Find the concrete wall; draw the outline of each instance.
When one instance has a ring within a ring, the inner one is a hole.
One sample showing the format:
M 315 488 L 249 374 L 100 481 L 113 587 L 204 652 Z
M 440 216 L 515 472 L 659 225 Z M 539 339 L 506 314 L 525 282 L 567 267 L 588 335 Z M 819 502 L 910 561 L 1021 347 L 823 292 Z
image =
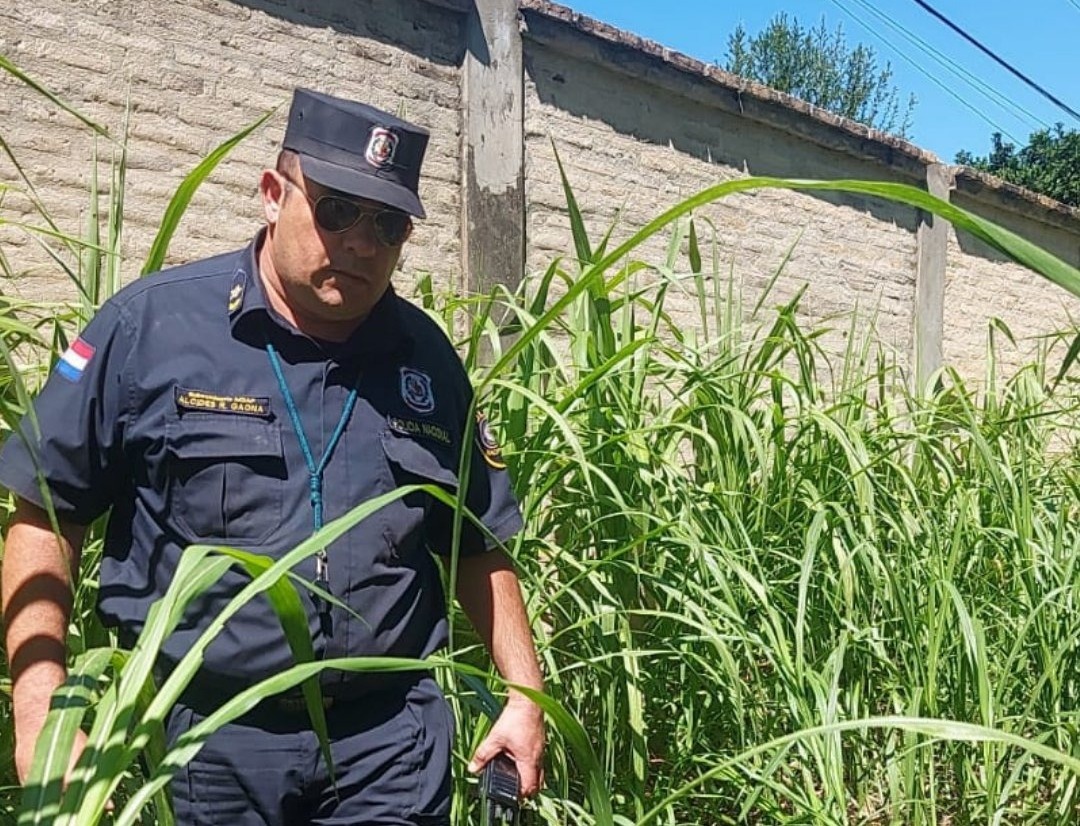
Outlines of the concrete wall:
M 873 178 L 877 172 L 870 163 L 809 144 L 766 126 L 749 129 L 734 116 L 678 94 L 647 93 L 646 86 L 581 56 L 562 54 L 538 43 L 527 51 L 526 138 L 529 265 L 534 269 L 572 248 L 567 237 L 564 196 L 554 155 L 557 150 L 595 244 L 614 222 L 613 242 L 621 242 L 663 210 L 713 184 L 742 176 L 742 170 L 761 175 L 809 177 L 829 169 L 842 177 Z M 696 212 L 700 231 L 713 223 L 720 276 L 734 275 L 745 307 L 753 306 L 790 251 L 784 272 L 767 300 L 769 306 L 788 301 L 804 284 L 811 284 L 802 302 L 807 318 L 820 323 L 858 307 L 876 318 L 880 339 L 906 358 L 912 344 L 912 302 L 915 266 L 914 211 L 852 198 L 824 198 L 777 189 L 730 196 Z M 698 326 L 700 312 L 692 284 L 670 292 L 667 307 L 680 327 Z M 664 263 L 670 233 L 664 232 L 635 252 L 632 257 L 656 264 Z M 676 274 L 690 271 L 684 256 L 676 264 Z
M 21 0 L 0 9 L 0 53 L 117 134 L 130 100 L 129 197 L 124 246 L 126 278 L 135 277 L 167 199 L 184 174 L 221 140 L 271 107 L 286 105 L 293 85 L 308 85 L 401 111 L 433 131 L 422 187 L 430 218 L 418 228 L 404 262 L 403 291 L 420 272 L 431 271 L 443 288 L 484 288 L 573 252 L 552 144 L 557 148 L 595 240 L 614 223 L 617 242 L 669 206 L 711 184 L 745 175 L 893 180 L 929 188 L 1046 246 L 1074 265 L 1080 265 L 1080 223 L 1077 213 L 988 179 L 947 167 L 929 153 L 540 0 L 362 0 L 152 0 Z M 1065 292 L 914 210 L 854 196 L 826 196 L 776 190 L 731 196 L 698 212 L 712 223 L 719 271 L 733 273 L 749 306 L 790 252 L 769 304 L 781 303 L 805 284 L 804 312 L 822 323 L 857 306 L 902 365 L 925 376 L 944 359 L 970 377 L 982 376 L 988 319 L 999 316 L 1025 341 L 1004 359 L 1015 364 L 1030 356 L 1036 336 L 1076 318 L 1080 305 Z M 85 219 L 93 140 L 77 122 L 6 76 L 0 83 L 0 132 L 64 228 L 77 231 Z M 236 151 L 201 189 L 172 246 L 174 261 L 241 245 L 260 224 L 255 185 L 260 168 L 273 160 L 285 114 L 281 112 Z M 21 232 L 0 228 L 2 248 L 15 269 L 29 276 L 4 288 L 32 295 L 70 295 L 70 287 Z M 697 298 L 675 288 L 667 306 L 680 327 L 700 326 Z M 659 265 L 666 256 L 667 236 L 648 243 L 633 255 Z M 10 192 L 1 207 L 10 221 L 28 215 L 27 200 Z M 0 182 L 17 180 L 10 162 L 0 157 Z M 689 269 L 684 256 L 674 263 L 676 275 Z M 108 153 L 110 142 L 98 138 L 98 153 Z
M 944 302 L 944 359 L 964 376 L 979 378 L 985 374 L 987 358 L 987 330 L 991 318 L 1004 322 L 1017 340 L 1015 347 L 1004 335 L 996 335 L 996 358 L 1006 373 L 1029 361 L 1048 334 L 1073 328 L 1080 322 L 1080 303 L 1063 289 L 1004 259 L 1001 255 L 965 233 L 952 231 L 950 235 Z M 1075 216 L 1030 202 L 1008 187 L 995 186 L 977 175 L 959 174 L 951 200 L 957 205 L 973 211 L 1035 243 L 1075 266 L 1080 266 L 1080 223 Z M 1057 369 L 1071 341 L 1059 342 L 1050 361 Z

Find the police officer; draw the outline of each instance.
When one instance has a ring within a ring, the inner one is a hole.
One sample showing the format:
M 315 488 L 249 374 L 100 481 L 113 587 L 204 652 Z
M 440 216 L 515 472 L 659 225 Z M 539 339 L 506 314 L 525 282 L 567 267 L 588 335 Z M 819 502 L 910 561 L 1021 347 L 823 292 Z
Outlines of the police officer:
M 421 311 L 398 297 L 389 283 L 415 217 L 424 217 L 417 186 L 428 137 L 426 131 L 367 105 L 297 89 L 276 168 L 263 171 L 259 187 L 266 225 L 247 248 L 142 278 L 110 298 L 64 355 L 35 403 L 36 421 L 8 439 L 0 460 L 0 482 L 17 496 L 3 559 L 2 592 L 13 681 L 17 769 L 25 780 L 52 691 L 63 681 L 70 594 L 86 525 L 110 508 L 97 609 L 128 643 L 140 632 L 150 605 L 166 591 L 183 549 L 190 543 L 220 543 L 277 557 L 359 503 L 406 484 L 427 483 L 465 492 L 467 505 L 501 543 L 522 527 L 504 464 L 484 419 L 468 421 L 472 390 L 450 342 Z M 213 736 L 171 786 L 180 823 L 434 824 L 448 822 L 452 723 L 446 703 L 428 672 L 379 677 L 327 672 L 322 677 L 336 778 L 332 785 L 297 696 L 271 699 Z M 430 495 L 408 495 L 378 511 L 297 570 L 352 609 L 303 591 L 318 657 L 381 655 L 424 657 L 447 644 L 447 619 L 436 555 L 452 553 L 452 513 Z M 540 689 L 541 679 L 516 575 L 506 556 L 480 530 L 466 525 L 460 536 L 456 595 L 507 681 Z M 194 725 L 229 695 L 293 664 L 278 621 L 265 600 L 253 600 L 236 616 L 208 649 L 203 668 L 169 718 L 170 739 Z M 524 795 L 535 794 L 541 781 L 542 713 L 526 697 L 511 691 L 506 708 L 469 763 L 474 772 L 502 751 L 517 761 Z M 234 570 L 199 600 L 165 646 L 162 670 L 171 668 L 246 579 Z M 458 478 L 459 457 L 473 451 L 468 478 Z M 48 519 L 45 492 L 60 522 L 57 536 Z

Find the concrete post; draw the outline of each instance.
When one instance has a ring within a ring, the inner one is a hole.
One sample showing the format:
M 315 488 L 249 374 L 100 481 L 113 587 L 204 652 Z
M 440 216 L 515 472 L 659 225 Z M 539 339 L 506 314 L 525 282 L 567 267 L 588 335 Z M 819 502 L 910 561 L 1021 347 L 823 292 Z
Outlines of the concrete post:
M 921 211 L 917 235 L 918 256 L 915 289 L 914 324 L 914 344 L 915 392 L 921 395 L 931 390 L 928 385 L 931 378 L 942 365 L 943 354 L 945 278 L 947 261 L 947 248 L 950 224 L 942 219 Z M 941 199 L 948 200 L 952 184 L 951 168 L 942 164 L 931 164 L 926 169 L 927 192 Z
M 464 64 L 463 185 L 463 264 L 466 290 L 486 292 L 499 283 L 515 288 L 523 276 L 525 255 L 524 184 L 523 62 L 517 0 L 476 0 L 466 25 L 467 51 Z

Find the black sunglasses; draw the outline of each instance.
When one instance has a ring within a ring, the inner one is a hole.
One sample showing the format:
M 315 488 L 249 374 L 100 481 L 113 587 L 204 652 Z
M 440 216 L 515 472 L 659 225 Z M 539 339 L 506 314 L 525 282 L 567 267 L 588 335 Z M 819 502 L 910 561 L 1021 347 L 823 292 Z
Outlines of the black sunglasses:
M 325 231 L 336 234 L 344 233 L 358 224 L 366 217 L 370 217 L 376 240 L 382 245 L 391 247 L 400 245 L 408 239 L 413 226 L 411 218 L 407 213 L 394 209 L 368 210 L 350 198 L 334 195 L 324 195 L 315 199 L 288 177 L 283 175 L 286 181 L 305 196 L 311 205 L 316 222 Z

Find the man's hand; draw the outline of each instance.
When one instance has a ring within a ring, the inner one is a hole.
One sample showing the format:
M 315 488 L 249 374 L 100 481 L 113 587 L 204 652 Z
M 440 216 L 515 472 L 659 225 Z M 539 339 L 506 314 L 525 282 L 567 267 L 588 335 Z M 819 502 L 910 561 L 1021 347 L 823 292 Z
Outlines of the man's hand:
M 502 751 L 515 761 L 520 778 L 521 797 L 527 798 L 535 796 L 543 784 L 543 767 L 542 762 L 545 739 L 545 731 L 542 710 L 532 702 L 520 696 L 513 695 L 488 734 L 478 747 L 469 764 L 468 771 L 478 774 L 488 762 Z
M 480 637 L 488 648 L 501 675 L 508 682 L 543 692 L 543 683 L 517 576 L 510 561 L 502 551 L 493 551 L 464 557 L 459 562 L 457 593 L 459 601 Z M 538 792 L 543 780 L 542 758 L 545 739 L 544 719 L 541 709 L 524 695 L 511 690 L 507 704 L 487 736 L 478 748 L 469 765 L 469 771 L 478 772 L 499 752 L 504 752 L 515 761 L 520 778 L 522 797 L 531 797 Z

